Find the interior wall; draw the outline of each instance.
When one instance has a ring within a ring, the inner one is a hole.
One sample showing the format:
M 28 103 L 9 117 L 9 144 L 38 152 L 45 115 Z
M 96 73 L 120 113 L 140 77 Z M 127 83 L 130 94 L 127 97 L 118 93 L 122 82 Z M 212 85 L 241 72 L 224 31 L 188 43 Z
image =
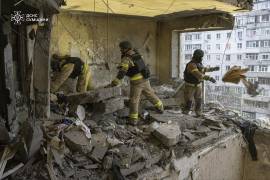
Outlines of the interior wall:
M 214 27 L 218 27 L 226 29 L 232 29 L 233 25 L 233 20 L 231 17 L 225 18 L 222 13 L 215 13 L 217 14 L 205 15 L 196 15 L 187 17 L 177 18 L 172 18 L 167 21 L 160 21 L 158 24 L 158 44 L 157 48 L 158 56 L 157 68 L 159 79 L 163 82 L 167 81 L 177 73 L 172 72 L 172 67 L 176 64 L 174 60 L 172 63 L 172 59 L 176 59 L 174 58 L 179 55 L 177 53 L 175 50 L 176 48 L 174 45 L 173 50 L 171 45 L 173 44 L 175 45 L 178 40 L 173 41 L 171 40 L 177 37 L 174 32 L 174 30 L 188 30 L 188 29 L 192 30 L 196 29 Z
M 129 40 L 139 51 L 143 56 L 148 65 L 149 63 L 152 74 L 156 75 L 156 23 L 153 19 L 121 16 L 111 16 L 94 14 L 87 13 L 63 12 L 54 16 L 51 44 L 51 54 L 55 53 L 63 55 L 67 54 L 80 57 L 85 61 L 90 64 L 90 68 L 92 72 L 92 80 L 94 88 L 107 85 L 116 75 L 117 71 L 117 65 L 120 61 L 121 56 L 118 45 L 120 41 Z

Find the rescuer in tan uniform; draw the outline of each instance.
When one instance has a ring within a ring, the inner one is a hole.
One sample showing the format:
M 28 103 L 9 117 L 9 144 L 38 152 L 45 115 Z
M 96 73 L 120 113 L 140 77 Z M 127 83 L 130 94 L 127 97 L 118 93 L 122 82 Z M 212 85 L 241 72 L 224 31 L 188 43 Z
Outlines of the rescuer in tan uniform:
M 77 85 L 76 86 L 76 90 L 79 92 L 83 92 L 87 91 L 87 88 L 89 84 L 90 77 L 90 73 L 88 65 L 81 60 L 81 59 L 77 57 L 63 56 L 59 56 L 55 54 L 52 56 L 52 60 L 51 65 L 53 72 L 53 76 L 51 79 L 51 92 L 53 93 L 57 92 L 64 82 L 69 78 L 70 78 L 74 79 L 78 77 Z
M 112 81 L 111 85 L 116 86 L 120 84 L 122 79 L 126 76 L 130 77 L 130 104 L 129 108 L 130 110 L 129 115 L 129 119 L 131 124 L 135 125 L 139 122 L 139 117 L 138 112 L 140 99 L 142 94 L 155 106 L 158 112 L 163 113 L 163 105 L 161 101 L 155 94 L 152 88 L 148 79 L 150 76 L 150 72 L 148 68 L 145 64 L 141 56 L 136 50 L 132 49 L 131 43 L 127 41 L 122 41 L 119 45 L 122 55 L 121 59 L 121 63 L 119 67 L 119 71 L 117 77 Z
M 192 105 L 192 101 L 194 97 L 195 103 L 195 110 L 196 116 L 201 116 L 201 107 L 202 99 L 201 95 L 202 91 L 202 83 L 200 83 L 204 80 L 210 81 L 215 84 L 216 80 L 215 79 L 207 75 L 205 75 L 205 72 L 209 72 L 218 71 L 220 67 L 213 67 L 207 68 L 203 67 L 202 60 L 204 53 L 202 50 L 198 49 L 194 51 L 192 59 L 189 63 L 187 63 L 184 73 L 185 86 L 184 87 L 184 98 L 185 102 L 184 113 L 188 114 L 191 109 Z

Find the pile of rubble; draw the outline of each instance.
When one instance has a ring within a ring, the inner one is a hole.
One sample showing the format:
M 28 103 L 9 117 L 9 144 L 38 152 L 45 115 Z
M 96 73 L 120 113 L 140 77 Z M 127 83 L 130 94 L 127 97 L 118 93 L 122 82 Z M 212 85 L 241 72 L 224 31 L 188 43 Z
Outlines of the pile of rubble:
M 98 179 L 161 179 L 169 176 L 174 170 L 171 163 L 173 159 L 189 155 L 194 151 L 217 141 L 221 138 L 236 131 L 240 131 L 234 123 L 238 122 L 242 119 L 236 114 L 213 105 L 206 106 L 205 112 L 205 116 L 198 118 L 188 115 L 182 114 L 177 99 L 173 98 L 174 93 L 172 88 L 161 86 L 155 88 L 159 94 L 163 94 L 165 109 L 164 114 L 159 114 L 151 110 L 152 105 L 147 103 L 143 103 L 141 117 L 145 123 L 139 126 L 131 126 L 126 123 L 126 118 L 128 114 L 128 109 L 125 105 L 126 98 L 122 96 L 121 88 L 117 87 L 95 90 L 85 93 L 73 94 L 66 96 L 58 96 L 58 101 L 52 102 L 52 115 L 51 119 L 42 120 L 42 132 L 39 130 L 24 128 L 28 138 L 31 134 L 30 143 L 23 140 L 22 147 L 17 149 L 24 149 L 28 159 L 24 160 L 25 163 L 9 169 L 13 170 L 11 177 L 17 180 L 34 179 L 50 179 L 54 180 L 59 179 Z M 29 151 L 36 152 L 31 156 Z

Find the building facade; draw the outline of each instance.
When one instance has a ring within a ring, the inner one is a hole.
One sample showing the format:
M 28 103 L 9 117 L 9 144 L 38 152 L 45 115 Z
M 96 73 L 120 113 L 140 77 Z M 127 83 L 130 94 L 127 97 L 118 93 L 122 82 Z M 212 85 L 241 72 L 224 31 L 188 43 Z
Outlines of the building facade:
M 203 62 L 205 66 L 220 66 L 220 71 L 208 73 L 217 80 L 217 84 L 205 83 L 205 102 L 218 102 L 224 106 L 242 113 L 245 118 L 254 119 L 270 119 L 270 0 L 255 0 L 253 10 L 249 12 L 235 14 L 235 25 L 233 30 L 196 32 L 184 33 L 180 33 L 180 77 L 183 77 L 183 73 L 186 63 L 191 59 L 193 51 L 196 49 L 200 49 L 204 50 L 205 54 Z M 234 84 L 222 82 L 222 75 L 233 66 L 249 67 L 249 71 L 246 75 L 248 80 L 252 82 L 259 82 L 259 86 L 261 90 L 260 94 L 255 97 L 251 97 L 247 94 L 243 84 L 236 85 Z

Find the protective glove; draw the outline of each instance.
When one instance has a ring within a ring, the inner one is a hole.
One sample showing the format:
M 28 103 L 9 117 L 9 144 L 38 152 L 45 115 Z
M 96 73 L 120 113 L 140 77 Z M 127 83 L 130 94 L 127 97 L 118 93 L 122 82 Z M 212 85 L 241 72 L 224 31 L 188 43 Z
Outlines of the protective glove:
M 216 80 L 214 78 L 210 77 L 209 80 L 210 82 L 215 83 L 216 83 Z
M 203 79 L 209 81 L 213 83 L 216 83 L 216 80 L 213 78 L 207 75 L 205 75 Z
M 220 69 L 220 67 L 218 66 L 214 67 L 211 69 L 214 71 L 219 71 Z

